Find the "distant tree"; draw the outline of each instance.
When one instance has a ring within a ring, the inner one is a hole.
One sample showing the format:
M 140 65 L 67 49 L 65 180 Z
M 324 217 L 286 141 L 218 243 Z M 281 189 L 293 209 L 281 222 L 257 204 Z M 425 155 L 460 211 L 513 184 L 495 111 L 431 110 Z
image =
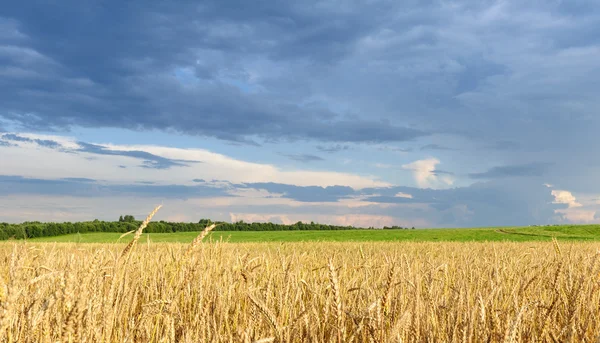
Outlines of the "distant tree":
M 72 223 L 68 222 L 56 223 L 26 222 L 19 224 L 0 223 L 0 240 L 13 239 L 21 239 L 29 237 L 46 237 L 77 233 L 96 232 L 124 232 L 135 230 L 139 224 L 132 215 L 120 215 L 118 221 L 108 222 L 95 219 L 93 221 Z M 241 220 L 233 223 L 218 221 L 214 222 L 209 219 L 201 219 L 195 223 L 167 222 L 163 221 L 151 222 L 147 228 L 147 232 L 158 233 L 200 231 L 210 224 L 214 223 L 220 225 L 215 228 L 216 231 L 270 231 L 293 230 L 344 230 L 357 229 L 352 226 L 345 226 L 321 224 L 313 222 L 307 223 L 301 221 L 291 224 L 260 223 L 256 222 L 248 223 Z M 403 229 L 399 226 L 385 227 L 385 228 L 386 229 Z M 372 225 L 369 229 L 375 229 Z

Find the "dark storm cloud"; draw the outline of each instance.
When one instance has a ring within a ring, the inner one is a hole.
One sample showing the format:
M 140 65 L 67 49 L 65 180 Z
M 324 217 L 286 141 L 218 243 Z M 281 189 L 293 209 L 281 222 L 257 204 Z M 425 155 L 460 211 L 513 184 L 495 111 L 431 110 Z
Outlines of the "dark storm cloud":
M 103 146 L 82 142 L 77 142 L 80 148 L 75 151 L 80 152 L 102 155 L 121 156 L 129 157 L 142 160 L 140 167 L 156 169 L 168 169 L 172 167 L 186 167 L 194 163 L 201 163 L 201 161 L 182 160 L 166 158 L 143 151 L 135 150 L 128 151 L 126 150 L 110 150 Z
M 131 1 L 96 4 L 76 1 L 11 5 L 3 6 L 0 28 L 6 28 L 0 38 L 0 116 L 29 129 L 63 129 L 73 126 L 172 130 L 191 135 L 212 136 L 239 144 L 303 139 L 327 142 L 401 142 L 443 132 L 486 141 L 514 141 L 523 146 L 539 144 L 558 129 L 568 132 L 595 131 L 600 125 L 592 109 L 598 107 L 596 93 L 598 12 L 571 12 L 574 7 L 550 2 L 530 4 L 509 1 L 502 4 L 464 0 L 457 6 L 444 6 L 438 2 L 357 1 L 344 7 L 334 2 L 245 2 L 240 0 L 192 2 Z M 348 109 L 336 111 L 327 100 L 310 107 L 308 99 L 321 94 Z M 548 140 L 544 144 L 558 145 L 563 142 Z M 584 1 L 585 7 L 595 7 L 594 3 Z
M 140 1 L 91 3 L 68 0 L 59 4 L 44 3 L 3 6 L 0 28 L 7 28 L 0 37 L 0 59 L 4 66 L 0 86 L 2 116 L 32 128 L 62 128 L 70 126 L 174 129 L 191 135 L 209 135 L 236 142 L 252 143 L 257 136 L 267 139 L 312 139 L 326 141 L 383 142 L 411 140 L 431 132 L 424 128 L 483 137 L 506 135 L 529 139 L 523 132 L 544 134 L 562 126 L 580 127 L 581 119 L 592 114 L 589 109 L 595 104 L 593 86 L 595 72 L 593 47 L 597 41 L 597 11 L 573 12 L 563 4 L 506 2 L 502 7 L 490 2 L 462 1 L 459 6 L 444 6 L 437 2 L 353 2 L 345 7 L 333 2 L 306 1 L 283 3 L 230 1 L 178 2 Z M 320 111 L 300 105 L 312 92 L 328 94 L 355 109 L 359 121 L 332 112 L 322 105 Z M 254 80 L 255 67 L 259 66 L 258 80 Z M 393 121 L 385 123 L 373 118 L 387 118 Z M 586 7 L 594 7 L 593 2 L 583 2 Z M 590 20 L 579 20 L 575 16 L 585 16 Z M 417 124 L 409 128 L 400 123 Z
M 297 99 L 263 94 L 250 94 L 249 73 L 242 60 L 265 60 L 271 63 L 311 63 L 322 67 L 337 62 L 353 51 L 354 44 L 362 37 L 376 28 L 378 24 L 364 16 L 363 6 L 342 11 L 336 6 L 326 5 L 314 9 L 310 3 L 298 4 L 248 3 L 240 1 L 186 2 L 133 1 L 122 4 L 118 2 L 96 4 L 68 1 L 59 5 L 41 3 L 4 7 L 2 22 L 16 29 L 21 38 L 18 42 L 0 36 L 0 60 L 6 67 L 4 77 L 0 79 L 0 115 L 29 129 L 59 129 L 77 125 L 87 127 L 114 127 L 134 129 L 172 129 L 186 134 L 211 136 L 245 144 L 257 144 L 252 137 L 274 140 L 311 139 L 325 141 L 381 142 L 410 140 L 428 134 L 420 130 L 369 119 L 354 120 L 331 112 L 324 107 L 317 110 L 298 105 Z M 384 4 L 371 9 L 372 14 L 386 15 Z
M 552 165 L 551 163 L 528 163 L 530 164 L 513 165 L 493 167 L 487 171 L 478 173 L 470 173 L 469 177 L 473 179 L 492 179 L 514 177 L 522 177 L 541 176 L 545 174 Z

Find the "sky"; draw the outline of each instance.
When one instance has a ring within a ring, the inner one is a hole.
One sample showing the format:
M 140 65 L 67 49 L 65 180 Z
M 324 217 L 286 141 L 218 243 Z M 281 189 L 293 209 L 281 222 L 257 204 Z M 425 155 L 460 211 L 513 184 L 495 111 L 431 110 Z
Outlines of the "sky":
M 155 219 L 194 222 L 202 218 L 229 221 L 314 222 L 360 226 L 471 227 L 600 222 L 600 139 L 600 3 L 582 0 L 516 1 L 389 1 L 385 0 L 321 1 L 83 1 L 32 1 L 0 4 L 0 222 L 114 220 L 127 213 L 142 218 L 160 203 L 164 206 Z

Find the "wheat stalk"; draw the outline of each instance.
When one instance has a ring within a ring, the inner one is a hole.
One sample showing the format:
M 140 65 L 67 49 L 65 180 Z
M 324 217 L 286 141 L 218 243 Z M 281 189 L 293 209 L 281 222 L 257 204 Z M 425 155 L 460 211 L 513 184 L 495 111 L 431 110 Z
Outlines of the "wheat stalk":
M 561 252 L 560 246 L 556 237 L 552 237 L 552 240 L 553 246 L 557 255 L 560 256 L 562 255 L 562 250 Z
M 139 239 L 141 236 L 143 232 L 144 228 L 146 228 L 148 224 L 151 220 L 152 218 L 158 211 L 162 206 L 163 205 L 158 205 L 146 218 L 141 224 L 135 232 L 134 237 L 132 240 L 126 247 L 123 251 L 121 255 L 121 258 L 128 254 Z
M 191 243 L 185 253 L 184 256 L 188 256 L 195 248 L 201 244 L 203 240 L 216 226 L 216 224 L 212 224 L 212 225 L 206 227 Z
M 336 319 L 337 333 L 337 337 L 338 343 L 342 342 L 345 338 L 345 331 L 343 325 L 343 314 L 341 297 L 340 290 L 339 279 L 335 267 L 333 263 L 333 259 L 329 259 L 328 265 L 330 282 L 333 291 L 334 299 L 334 312 L 333 310 L 334 319 Z
M 516 342 L 516 337 L 518 330 L 518 328 L 521 322 L 522 316 L 527 306 L 523 305 L 519 311 L 511 326 L 507 327 L 507 331 L 504 339 L 504 343 L 512 343 Z
M 278 338 L 280 335 L 281 329 L 275 316 L 271 310 L 262 302 L 254 297 L 253 295 L 249 294 L 248 295 L 248 296 L 251 301 L 260 311 L 266 317 L 268 321 L 275 331 Z

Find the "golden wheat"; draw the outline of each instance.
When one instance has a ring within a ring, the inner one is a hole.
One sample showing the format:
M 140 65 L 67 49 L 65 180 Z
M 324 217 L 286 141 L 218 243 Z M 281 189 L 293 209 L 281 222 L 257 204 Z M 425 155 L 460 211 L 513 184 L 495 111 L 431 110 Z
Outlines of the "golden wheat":
M 126 264 L 121 260 L 122 244 L 35 244 L 24 242 L 5 242 L 0 244 L 0 342 L 341 342 L 530 342 L 597 341 L 600 331 L 600 280 L 597 259 L 597 243 L 576 243 L 561 247 L 556 241 L 545 243 L 365 243 L 203 243 L 194 253 L 194 258 L 184 258 L 191 246 L 179 244 L 151 244 L 149 249 L 129 250 Z

